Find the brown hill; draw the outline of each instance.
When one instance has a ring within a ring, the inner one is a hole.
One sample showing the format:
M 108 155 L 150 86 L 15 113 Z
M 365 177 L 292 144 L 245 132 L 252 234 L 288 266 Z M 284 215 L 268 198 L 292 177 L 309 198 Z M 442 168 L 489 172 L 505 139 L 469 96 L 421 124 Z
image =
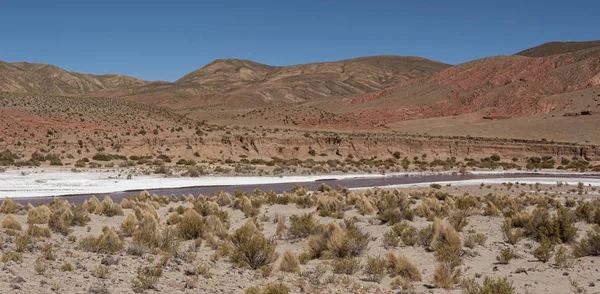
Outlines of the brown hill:
M 440 117 L 449 117 L 479 112 L 481 117 L 493 119 L 503 119 L 533 115 L 542 115 L 564 106 L 566 102 L 559 99 L 545 99 L 550 96 L 593 87 L 600 84 L 600 46 L 569 53 L 538 58 L 521 56 L 501 56 L 486 58 L 462 64 L 446 69 L 431 77 L 413 80 L 390 87 L 378 92 L 323 102 L 319 107 L 336 115 L 321 115 L 312 118 L 299 114 L 303 118 L 297 121 L 301 125 L 309 126 L 352 124 L 348 126 L 379 126 L 400 121 Z
M 187 75 L 173 83 L 150 83 L 144 85 L 98 91 L 95 95 L 115 97 L 124 97 L 130 100 L 178 109 L 207 106 L 220 106 L 230 108 L 250 107 L 280 103 L 294 103 L 313 100 L 321 98 L 338 97 L 361 94 L 376 91 L 410 79 L 428 76 L 450 66 L 449 65 L 417 57 L 385 56 L 374 56 L 331 62 L 314 63 L 289 66 L 270 66 L 246 60 L 232 59 L 219 59 Z
M 575 42 L 550 42 L 531 48 L 527 49 L 516 54 L 517 55 L 531 57 L 542 57 L 573 52 L 590 48 L 599 47 L 600 45 L 600 40 L 595 41 Z
M 70 95 L 87 93 L 109 88 L 122 87 L 145 84 L 146 82 L 132 77 L 117 75 L 94 75 L 77 73 L 66 71 L 53 65 L 29 63 L 24 62 L 8 63 L 0 61 L 0 91 L 8 92 L 31 93 L 40 93 L 58 95 Z

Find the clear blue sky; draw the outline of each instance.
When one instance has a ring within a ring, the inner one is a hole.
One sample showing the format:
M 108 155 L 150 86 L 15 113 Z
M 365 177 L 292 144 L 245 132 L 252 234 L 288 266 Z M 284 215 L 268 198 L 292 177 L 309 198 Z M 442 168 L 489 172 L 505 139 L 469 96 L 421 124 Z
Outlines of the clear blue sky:
M 419 56 L 454 64 L 492 55 L 511 54 L 548 41 L 589 40 L 600 39 L 600 0 L 574 1 L 537 0 L 529 1 L 503 0 L 492 4 L 488 1 L 411 1 L 342 0 L 212 1 L 127 1 L 48 0 L 40 1 L 16 0 L 3 0 L 0 6 L 0 60 L 9 62 L 24 61 L 54 64 L 68 70 L 96 74 L 117 73 L 135 76 L 143 79 L 173 81 L 215 59 L 226 57 L 248 59 L 272 65 L 286 65 L 319 61 L 330 61 L 362 56 L 385 54 Z

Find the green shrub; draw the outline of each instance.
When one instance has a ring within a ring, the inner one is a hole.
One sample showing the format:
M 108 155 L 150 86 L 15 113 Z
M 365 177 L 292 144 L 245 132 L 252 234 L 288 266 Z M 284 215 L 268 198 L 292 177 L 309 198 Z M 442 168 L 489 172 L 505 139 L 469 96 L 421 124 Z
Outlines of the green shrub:
M 134 289 L 147 290 L 152 289 L 156 289 L 156 284 L 158 283 L 159 279 L 162 275 L 163 270 L 162 267 L 157 265 L 157 266 L 138 267 L 136 273 L 136 278 L 132 282 Z
M 600 256 L 600 226 L 596 225 L 594 228 L 587 232 L 586 236 L 580 240 L 576 245 L 575 243 L 573 250 L 573 254 L 575 257 L 594 256 Z
M 512 284 L 507 277 L 499 278 L 496 279 L 488 277 L 485 277 L 483 285 L 479 285 L 473 280 L 463 283 L 463 287 L 462 292 L 464 294 L 515 294 L 516 292 Z
M 538 246 L 533 252 L 534 257 L 535 257 L 539 260 L 545 263 L 550 260 L 553 254 L 554 244 L 547 238 L 545 237 L 544 236 L 540 242 L 539 248 Z
M 301 238 L 305 238 L 311 235 L 320 234 L 323 230 L 322 225 L 317 222 L 314 218 L 312 214 L 308 213 L 299 217 L 295 215 L 290 217 L 290 227 L 288 230 L 288 235 L 293 239 Z

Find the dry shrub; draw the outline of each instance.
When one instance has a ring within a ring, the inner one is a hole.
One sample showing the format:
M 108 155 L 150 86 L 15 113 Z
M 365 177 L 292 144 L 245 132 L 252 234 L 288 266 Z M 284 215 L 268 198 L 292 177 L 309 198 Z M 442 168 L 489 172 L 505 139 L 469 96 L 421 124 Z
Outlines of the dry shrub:
M 91 219 L 89 216 L 87 209 L 82 205 L 77 205 L 72 208 L 71 213 L 72 211 L 72 216 L 70 216 L 70 224 L 72 225 L 81 226 L 85 226 Z
M 343 218 L 344 212 L 344 206 L 342 202 L 335 197 L 319 197 L 317 203 L 317 211 L 319 214 L 319 216 L 326 217 Z
M 155 289 L 160 277 L 162 276 L 163 268 L 158 265 L 155 266 L 139 267 L 136 272 L 136 278 L 132 282 L 134 289 L 145 290 Z
M 438 218 L 434 218 L 433 223 L 424 228 L 419 231 L 418 236 L 419 240 L 419 244 L 429 250 L 432 250 L 432 246 L 443 227 L 441 220 Z
M 217 236 L 222 239 L 226 239 L 228 235 L 228 225 L 224 224 L 222 220 L 217 216 L 212 214 L 207 216 L 204 219 L 204 227 L 205 231 Z
M 166 224 L 169 225 L 174 225 L 178 223 L 179 223 L 180 219 L 181 219 L 180 215 L 176 212 L 173 212 L 167 216 L 166 220 Z
M 412 263 L 407 257 L 403 255 L 399 257 L 391 251 L 387 254 L 388 268 L 388 272 L 392 277 L 399 276 L 410 280 L 411 281 L 421 281 L 422 279 L 421 273 L 417 266 Z
M 468 226 L 468 212 L 464 210 L 460 210 L 455 212 L 449 217 L 448 221 L 450 224 L 455 230 L 460 232 L 467 224 Z
M 454 267 L 451 263 L 445 262 L 441 262 L 437 267 L 434 273 L 434 285 L 439 288 L 448 289 L 446 290 L 453 289 L 455 284 L 459 282 L 461 274 L 460 268 Z
M 277 255 L 275 252 L 275 245 L 266 239 L 256 227 L 253 222 L 249 220 L 232 234 L 230 238 L 233 246 L 233 251 L 230 256 L 231 260 L 237 265 L 244 266 L 248 266 L 253 269 L 257 269 L 261 267 L 270 265 L 272 263 L 277 259 Z
M 34 268 L 35 272 L 39 275 L 44 275 L 48 268 L 48 266 L 46 262 L 42 260 L 38 259 L 36 259 L 36 260 L 34 263 Z
M 145 203 L 137 203 L 137 204 L 134 209 L 135 214 L 138 219 L 142 219 L 144 215 L 148 215 L 152 217 L 157 221 L 161 221 L 156 210 L 154 206 L 148 203 L 143 202 Z
M 39 238 L 37 237 L 50 238 L 52 234 L 52 233 L 49 227 L 43 226 L 45 227 L 41 227 L 36 225 L 30 224 L 28 228 L 27 234 L 31 236 L 32 237 Z
M 572 267 L 574 263 L 574 260 L 572 256 L 568 251 L 566 247 L 561 245 L 558 249 L 555 256 L 555 265 L 563 269 Z
M 516 244 L 520 241 L 522 237 L 522 233 L 519 229 L 513 228 L 513 219 L 509 218 L 507 218 L 503 223 L 501 227 L 502 232 L 504 241 L 512 245 Z
M 98 215 L 104 215 L 110 217 L 117 215 L 124 215 L 124 213 L 120 205 L 113 202 L 111 198 L 107 195 L 100 204 L 95 208 L 94 213 Z
M 12 214 L 8 214 L 3 220 L 2 223 L 2 227 L 6 229 L 18 230 L 19 232 L 22 228 L 21 225 L 15 218 Z
M 393 289 L 400 289 L 403 291 L 400 293 L 414 293 L 414 287 L 411 282 L 401 277 L 394 277 L 390 282 L 390 288 Z
M 66 236 L 70 233 L 70 226 L 73 215 L 72 211 L 68 208 L 63 211 L 55 210 L 48 223 L 49 228 L 54 232 L 56 232 Z
M 4 263 L 13 262 L 22 262 L 23 260 L 23 258 L 22 253 L 6 251 L 1 255 L 0 261 Z
M 487 240 L 487 236 L 485 234 L 479 233 L 477 234 L 470 234 L 464 239 L 463 244 L 465 247 L 473 249 L 476 245 L 483 246 Z
M 186 240 L 190 240 L 198 238 L 202 236 L 203 231 L 204 227 L 204 223 L 201 215 L 194 210 L 190 209 L 185 211 L 180 221 L 178 226 L 181 237 Z
M 505 247 L 507 248 L 502 248 L 499 252 L 496 258 L 497 262 L 501 264 L 508 264 L 510 260 L 512 260 L 516 255 L 514 249 L 513 249 L 509 247 Z
M 482 285 L 477 284 L 473 279 L 467 280 L 463 282 L 462 289 L 462 294 L 512 294 L 517 293 L 507 277 L 500 278 L 494 279 L 486 276 Z
M 401 238 L 402 242 L 407 246 L 412 246 L 416 245 L 419 241 L 419 234 L 416 228 L 412 226 L 408 226 L 402 231 Z
M 69 262 L 68 261 L 64 261 L 64 262 L 60 269 L 61 271 L 66 272 L 68 271 L 69 272 L 73 271 L 74 269 L 73 265 Z
M 124 198 L 120 203 L 120 206 L 124 209 L 132 209 L 135 205 L 136 203 L 132 200 L 128 198 Z
M 233 202 L 230 194 L 223 191 L 220 191 L 217 196 L 216 198 L 216 202 L 221 206 L 228 206 L 232 204 Z
M 343 274 L 352 275 L 359 271 L 361 268 L 360 260 L 356 258 L 348 257 L 350 258 L 337 258 L 332 261 L 332 269 L 335 274 Z
M 500 211 L 496 206 L 495 204 L 489 201 L 488 201 L 486 206 L 484 210 L 484 216 L 489 216 L 496 217 L 500 215 Z
M 54 260 L 56 259 L 56 255 L 54 250 L 51 244 L 49 243 L 47 243 L 43 245 L 41 249 L 42 255 L 46 260 Z
M 399 245 L 400 239 L 394 230 L 390 230 L 383 235 L 383 239 L 382 242 L 384 246 L 384 247 L 389 248 L 397 247 Z
M 123 249 L 124 243 L 115 232 L 109 228 L 105 227 L 102 234 L 98 237 L 90 236 L 85 237 L 80 240 L 79 245 L 79 249 L 90 252 L 110 254 L 115 253 Z
M 291 291 L 290 290 L 285 284 L 281 283 L 270 283 L 272 284 L 267 284 L 263 289 L 262 294 L 287 294 Z
M 373 257 L 370 256 L 366 258 L 366 263 L 363 270 L 369 281 L 378 282 L 382 280 L 385 275 L 385 273 L 387 266 L 387 259 L 380 257 Z
M 297 257 L 292 251 L 288 250 L 286 250 L 283 255 L 281 261 L 279 265 L 279 270 L 284 272 L 295 273 L 299 272 L 300 270 L 300 265 Z
M 124 236 L 131 237 L 134 232 L 135 231 L 138 220 L 135 214 L 133 213 L 129 213 L 121 224 L 121 231 Z
M 87 209 L 89 213 L 93 213 L 96 209 L 100 203 L 96 196 L 92 196 L 90 199 L 86 200 L 83 204 L 84 208 L 86 208 Z
M 149 248 L 154 248 L 158 246 L 159 240 L 159 235 L 160 225 L 158 221 L 150 214 L 144 213 L 137 221 L 137 228 L 136 226 L 132 233 L 134 243 Z M 127 217 L 131 220 L 133 217 Z
M 447 212 L 437 198 L 430 197 L 422 199 L 420 205 L 415 208 L 416 213 L 419 217 L 423 217 L 431 220 L 435 217 L 441 217 L 445 216 Z
M 45 205 L 41 205 L 41 206 L 29 208 L 27 216 L 27 223 L 30 224 L 47 224 L 49 221 L 51 214 L 52 216 L 52 211 Z
M 15 250 L 18 252 L 25 252 L 28 248 L 28 247 L 31 243 L 31 237 L 27 234 L 19 234 L 15 235 Z
M 372 203 L 371 202 L 368 198 L 364 196 L 360 196 L 360 198 L 356 201 L 355 206 L 358 211 L 361 215 L 371 215 L 375 212 L 375 208 L 374 208 Z
M 311 235 L 320 234 L 323 230 L 323 226 L 317 222 L 314 218 L 312 214 L 308 213 L 299 217 L 294 215 L 290 217 L 290 227 L 288 230 L 288 235 L 293 239 L 301 238 L 305 238 Z
M 554 244 L 547 238 L 545 237 L 544 236 L 540 242 L 539 248 L 538 246 L 533 252 L 534 257 L 535 257 L 539 260 L 545 263 L 550 260 L 553 254 Z
M 596 225 L 594 228 L 588 231 L 585 237 L 582 238 L 578 243 L 574 245 L 573 252 L 574 257 L 595 256 L 600 256 L 600 226 Z
M 433 250 L 435 251 L 435 255 L 438 261 L 451 264 L 454 267 L 459 266 L 462 262 L 460 257 L 462 252 L 462 242 L 459 233 L 451 227 L 447 226 L 440 230 L 438 235 L 437 235 L 433 244 Z
M 101 279 L 107 279 L 110 275 L 110 271 L 108 267 L 104 265 L 99 265 L 93 270 L 92 275 L 95 277 Z
M 0 206 L 0 213 L 7 214 L 13 214 L 20 210 L 22 207 L 18 204 L 14 202 L 11 198 L 5 198 Z
M 283 216 L 279 216 L 277 217 L 276 234 L 277 238 L 281 239 L 284 236 L 286 228 L 285 224 L 285 220 Z

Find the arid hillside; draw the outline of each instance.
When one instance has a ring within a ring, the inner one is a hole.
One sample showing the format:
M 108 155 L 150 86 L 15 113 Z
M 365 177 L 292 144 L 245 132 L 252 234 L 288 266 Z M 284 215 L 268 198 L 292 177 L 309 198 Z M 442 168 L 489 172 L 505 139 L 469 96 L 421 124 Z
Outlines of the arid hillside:
M 219 59 L 185 76 L 173 83 L 153 83 L 99 91 L 93 94 L 98 96 L 121 97 L 134 101 L 178 109 L 184 109 L 196 107 L 215 106 L 227 108 L 241 108 L 282 103 L 297 103 L 323 98 L 339 97 L 369 93 L 415 78 L 428 76 L 448 67 L 449 65 L 417 57 L 385 56 L 373 56 L 339 61 L 305 64 L 289 66 L 270 66 L 246 60 L 232 59 Z
M 146 82 L 133 77 L 118 75 L 94 75 L 77 73 L 66 71 L 53 65 L 29 63 L 24 62 L 8 63 L 0 61 L 0 91 L 7 92 L 30 93 L 35 93 L 57 95 L 77 95 L 110 88 L 122 87 L 145 84 Z
M 531 48 L 527 49 L 516 54 L 517 55 L 525 56 L 530 57 L 541 57 L 572 52 L 596 47 L 600 47 L 600 40 L 596 41 L 578 42 L 550 42 Z

